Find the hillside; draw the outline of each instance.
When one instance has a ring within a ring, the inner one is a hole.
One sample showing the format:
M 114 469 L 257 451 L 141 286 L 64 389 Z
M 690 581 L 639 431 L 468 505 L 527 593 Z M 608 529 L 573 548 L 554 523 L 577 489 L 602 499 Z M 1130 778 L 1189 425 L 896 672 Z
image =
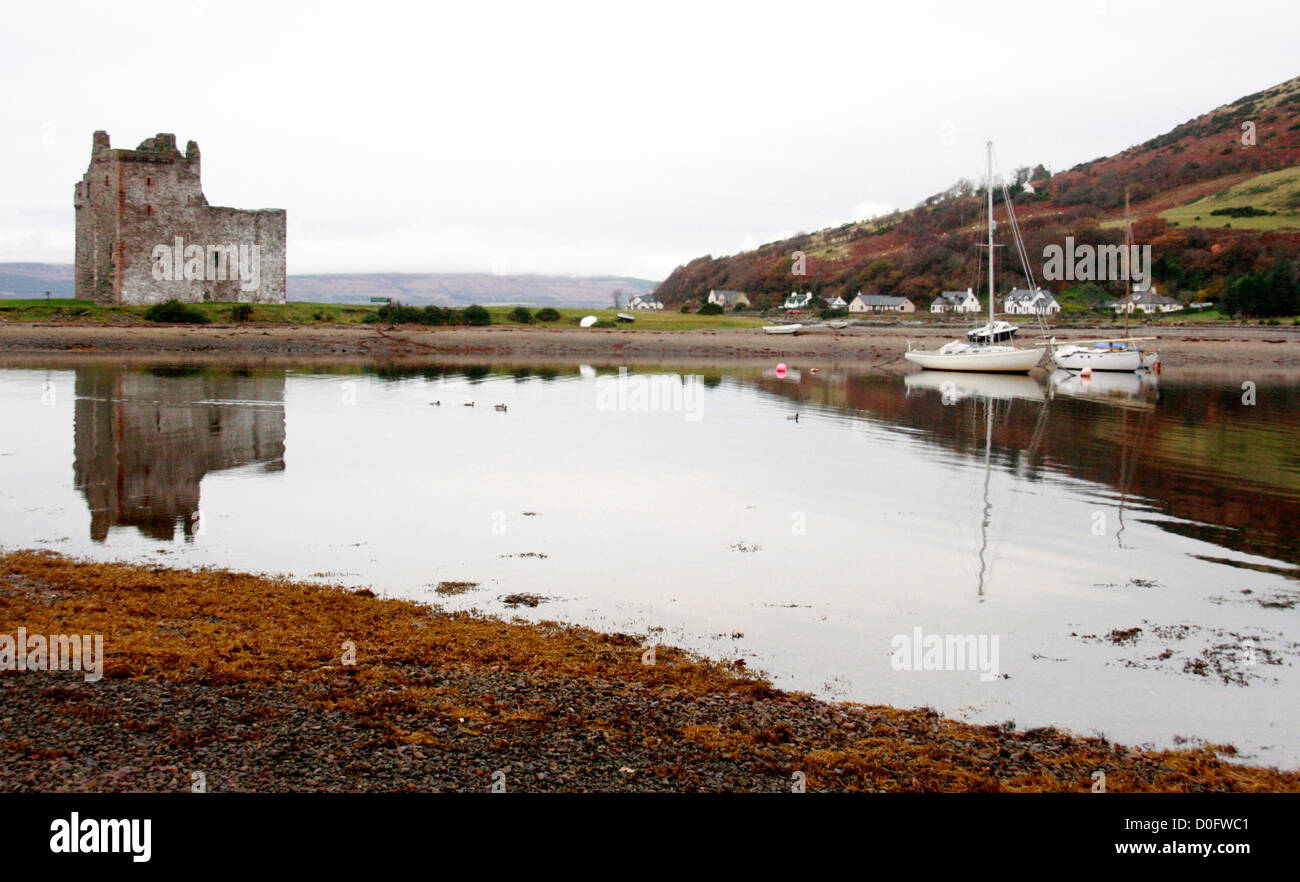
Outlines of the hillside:
M 1049 176 L 1042 166 L 1002 170 L 1040 284 L 1043 247 L 1073 236 L 1078 244 L 1122 244 L 1125 188 L 1129 189 L 1136 242 L 1152 246 L 1154 278 L 1161 291 L 1186 300 L 1222 300 L 1234 284 L 1248 288 L 1271 272 L 1295 289 L 1296 258 L 1300 251 L 1300 76 L 1208 112 L 1142 144 Z M 984 233 L 984 187 L 964 180 L 908 210 L 798 236 L 732 256 L 698 258 L 674 270 L 656 291 L 667 305 L 698 301 L 712 289 L 744 290 L 758 306 L 776 305 L 794 289 L 851 296 L 857 293 L 906 295 L 925 309 L 939 291 L 977 285 L 980 275 L 977 241 Z M 1071 282 L 1045 283 L 1070 306 L 1119 294 L 1119 285 L 1079 293 Z M 1013 249 L 1000 249 L 1001 277 L 1007 286 L 1024 283 Z M 792 252 L 807 254 L 807 274 L 802 277 L 792 275 Z M 995 219 L 1005 220 L 1005 204 L 995 188 Z M 1242 122 L 1254 123 L 1254 144 L 1246 144 Z
M 655 281 L 624 277 L 589 277 L 471 274 L 370 274 L 289 275 L 287 282 L 289 301 L 328 303 L 368 303 L 371 297 L 387 297 L 414 305 L 466 306 L 472 303 L 587 308 L 612 306 L 612 292 L 620 289 L 625 297 L 654 290 Z M 74 291 L 73 264 L 0 263 L 0 297 L 41 298 L 48 291 L 55 298 L 72 298 Z

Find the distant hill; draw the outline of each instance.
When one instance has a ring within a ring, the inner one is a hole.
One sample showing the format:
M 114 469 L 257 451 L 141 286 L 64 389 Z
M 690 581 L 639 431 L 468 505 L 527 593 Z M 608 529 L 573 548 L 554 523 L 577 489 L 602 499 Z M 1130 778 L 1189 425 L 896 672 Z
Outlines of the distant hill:
M 387 297 L 414 305 L 434 304 L 448 306 L 514 304 L 576 308 L 609 307 L 615 290 L 622 290 L 624 303 L 631 295 L 653 291 L 657 282 L 629 277 L 579 277 L 530 275 L 373 273 L 353 274 L 289 275 L 287 287 L 288 300 L 330 303 L 367 303 L 371 297 Z M 41 298 L 48 291 L 54 297 L 74 296 L 73 264 L 0 263 L 0 297 Z
M 1300 250 L 1300 77 L 1212 110 L 1142 144 L 1052 175 L 1042 166 L 1002 170 L 1040 284 L 1043 248 L 1072 235 L 1080 245 L 1122 243 L 1125 187 L 1129 187 L 1136 242 L 1152 246 L 1154 277 L 1162 292 L 1190 300 L 1217 300 L 1235 281 L 1274 270 L 1293 279 Z M 924 310 L 941 290 L 964 289 L 978 281 L 980 256 L 976 241 L 984 235 L 984 183 L 962 180 L 911 209 L 798 236 L 735 255 L 699 257 L 674 270 L 656 291 L 668 305 L 703 299 L 711 289 L 742 290 L 760 308 L 780 303 L 793 290 L 812 290 L 824 295 L 888 294 L 909 296 Z M 1006 286 L 1024 284 L 1013 249 L 1002 249 L 1000 276 Z M 793 276 L 791 254 L 797 251 L 807 254 L 806 276 Z M 995 217 L 1005 221 L 1005 204 L 995 189 Z M 1254 144 L 1245 143 L 1243 123 L 1253 124 Z M 1076 283 L 1047 283 L 1058 296 Z M 1008 242 L 1007 226 L 1000 226 L 999 239 Z
M 652 292 L 657 282 L 627 277 L 583 277 L 528 275 L 442 274 L 355 274 L 289 275 L 288 280 L 288 300 L 336 303 L 366 302 L 371 297 L 387 297 L 414 305 L 464 306 L 473 303 L 586 308 L 611 306 L 613 291 L 622 290 L 624 303 L 631 295 Z
M 45 296 L 46 291 L 56 298 L 70 298 L 74 296 L 74 268 L 71 264 L 11 263 L 0 263 L 0 297 L 40 298 Z

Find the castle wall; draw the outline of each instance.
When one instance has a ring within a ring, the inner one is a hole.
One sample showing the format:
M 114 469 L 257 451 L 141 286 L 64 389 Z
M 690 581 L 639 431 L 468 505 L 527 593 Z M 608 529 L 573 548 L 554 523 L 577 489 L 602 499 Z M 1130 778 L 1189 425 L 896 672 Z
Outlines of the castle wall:
M 191 141 L 183 155 L 176 149 L 174 136 L 161 133 L 135 150 L 111 150 L 106 132 L 96 132 L 90 167 L 76 189 L 76 296 L 104 303 L 149 304 L 172 298 L 189 302 L 214 301 L 284 303 L 286 287 L 286 212 L 280 209 L 248 210 L 209 206 L 201 190 L 200 157 L 197 145 Z

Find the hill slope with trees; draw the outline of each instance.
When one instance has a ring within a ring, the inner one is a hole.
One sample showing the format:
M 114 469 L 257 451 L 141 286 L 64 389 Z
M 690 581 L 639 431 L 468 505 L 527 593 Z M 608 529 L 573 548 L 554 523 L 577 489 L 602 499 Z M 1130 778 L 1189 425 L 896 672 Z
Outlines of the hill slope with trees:
M 1122 294 L 1120 283 L 1044 282 L 1041 276 L 1043 248 L 1071 237 L 1080 245 L 1118 245 L 1124 242 L 1125 189 L 1129 192 L 1135 242 L 1152 246 L 1153 277 L 1160 291 L 1185 301 L 1216 301 L 1228 312 L 1245 315 L 1292 315 L 1300 312 L 1300 283 L 1296 283 L 1300 251 L 1300 81 L 1299 77 L 1210 111 L 1144 143 L 1049 176 L 1044 166 L 1018 168 L 1004 178 L 1038 283 L 1052 290 L 1070 311 L 1094 308 Z M 793 289 L 849 298 L 858 293 L 905 295 L 925 310 L 939 291 L 979 286 L 985 193 L 981 183 L 962 180 L 911 209 L 798 236 L 735 255 L 698 258 L 674 270 L 656 291 L 665 304 L 678 305 L 703 300 L 713 288 L 745 291 L 758 309 L 778 305 Z M 1000 279 L 1006 286 L 1026 284 L 1013 248 L 1000 249 Z M 995 219 L 1007 219 L 1001 187 L 995 187 Z M 806 275 L 793 275 L 794 252 L 806 254 Z

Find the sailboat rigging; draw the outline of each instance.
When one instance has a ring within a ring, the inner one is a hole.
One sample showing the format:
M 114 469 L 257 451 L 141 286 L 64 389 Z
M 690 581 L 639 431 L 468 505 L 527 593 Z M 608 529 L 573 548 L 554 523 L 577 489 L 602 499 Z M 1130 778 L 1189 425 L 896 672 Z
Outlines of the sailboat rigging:
M 910 344 L 904 358 L 924 369 L 993 373 L 1027 373 L 1039 364 L 1044 352 L 1042 348 L 1021 349 L 1001 342 L 1009 339 L 1016 327 L 1008 322 L 996 322 L 994 313 L 996 294 L 994 275 L 994 242 L 992 141 L 987 144 L 987 183 L 989 314 L 988 324 L 971 332 L 967 341 L 954 340 L 935 350 L 913 350 Z M 1018 233 L 1011 204 L 1009 198 L 1006 203 L 1013 233 Z
M 1143 349 L 1142 343 L 1156 340 L 1152 337 L 1129 337 L 1129 317 L 1134 303 L 1131 279 L 1124 279 L 1125 295 L 1122 305 L 1124 316 L 1124 334 L 1122 338 L 1111 338 L 1058 345 L 1054 337 L 1049 342 L 1052 362 L 1060 369 L 1082 371 L 1109 371 L 1132 372 L 1144 369 L 1158 369 L 1159 352 Z M 1134 249 L 1129 208 L 1129 190 L 1125 187 L 1125 254 L 1129 256 L 1126 262 L 1131 266 Z

